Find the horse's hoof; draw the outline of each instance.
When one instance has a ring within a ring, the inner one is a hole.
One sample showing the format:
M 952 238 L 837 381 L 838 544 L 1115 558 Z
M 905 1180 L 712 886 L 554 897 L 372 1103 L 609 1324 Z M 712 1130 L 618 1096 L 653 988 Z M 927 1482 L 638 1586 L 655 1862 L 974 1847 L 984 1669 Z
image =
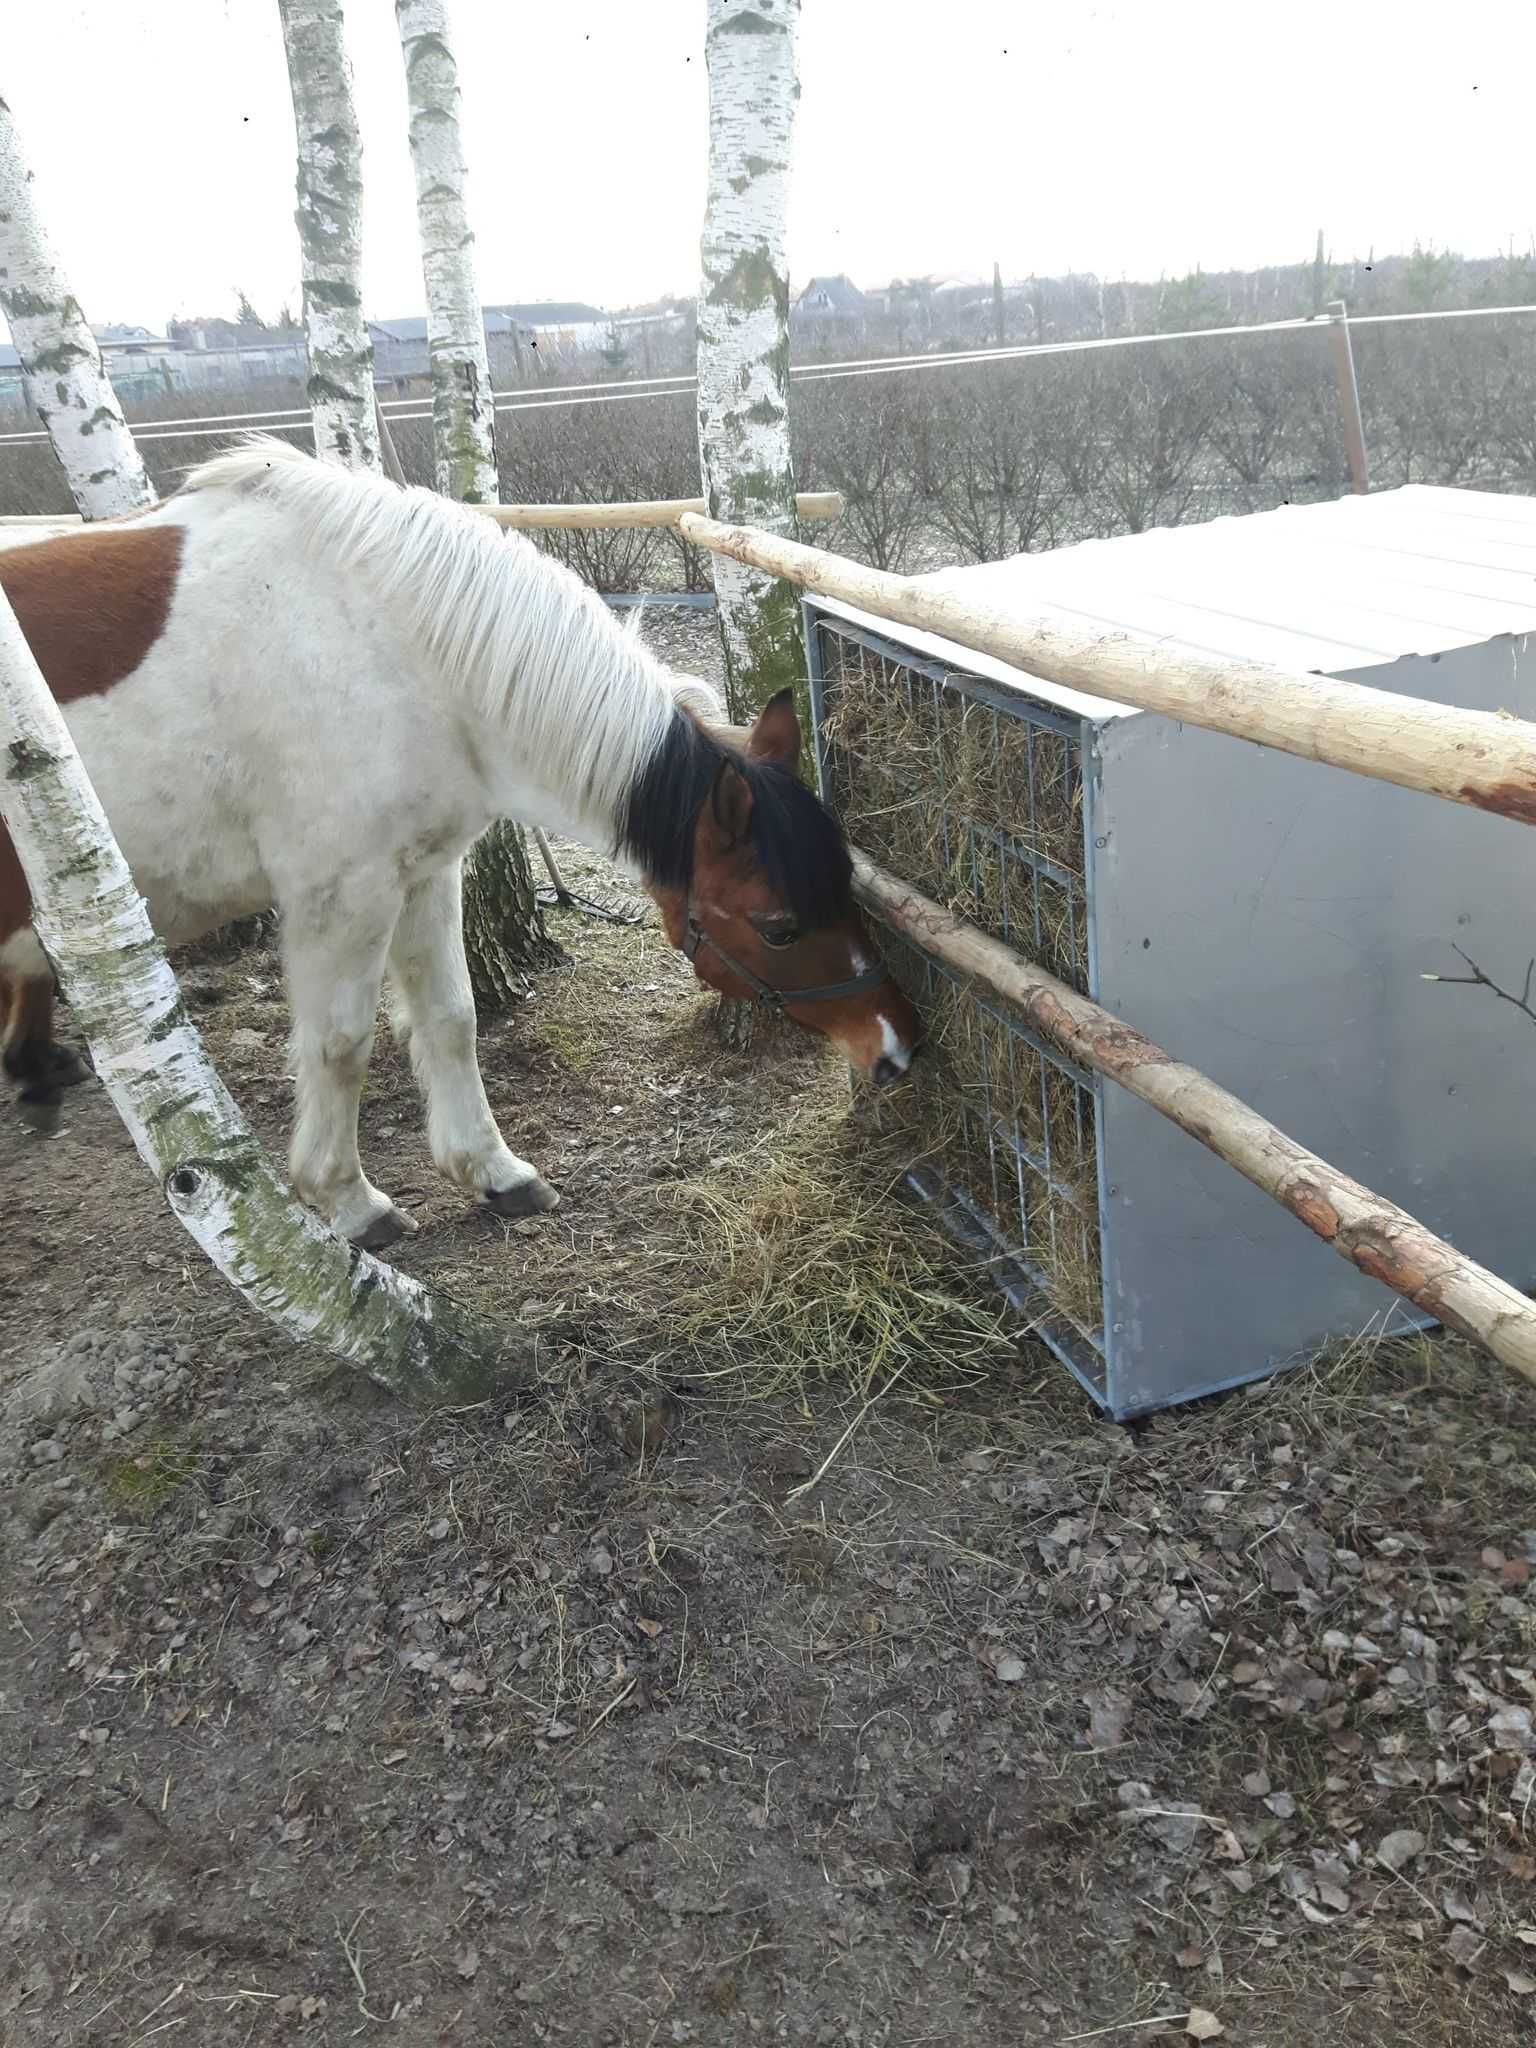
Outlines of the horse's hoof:
M 385 1250 L 402 1239 L 417 1234 L 418 1226 L 415 1220 L 399 1209 L 391 1207 L 351 1240 L 358 1248 L 373 1252 Z
M 52 1136 L 58 1131 L 61 1119 L 62 1101 L 57 1091 L 44 1095 L 29 1096 L 22 1094 L 16 1100 L 16 1110 L 22 1124 L 41 1136 Z
M 76 1086 L 90 1078 L 92 1070 L 85 1060 L 73 1050 L 64 1046 L 54 1046 L 49 1049 L 47 1077 L 50 1084 L 56 1088 Z
M 552 1211 L 560 1204 L 560 1194 L 540 1176 L 535 1176 L 504 1191 L 487 1190 L 481 1197 L 482 1205 L 502 1219 L 524 1218 Z

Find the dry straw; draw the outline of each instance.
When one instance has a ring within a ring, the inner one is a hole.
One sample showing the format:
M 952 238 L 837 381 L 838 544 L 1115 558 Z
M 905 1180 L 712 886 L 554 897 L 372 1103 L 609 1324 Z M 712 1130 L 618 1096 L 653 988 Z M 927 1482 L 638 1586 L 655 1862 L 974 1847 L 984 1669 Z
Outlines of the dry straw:
M 824 642 L 828 711 L 824 726 L 833 795 L 851 839 L 887 868 L 1076 987 L 1088 987 L 1081 760 L 1077 738 L 1052 726 L 1001 713 L 953 679 L 946 683 L 886 659 L 849 637 L 827 631 Z M 1007 1007 L 964 986 L 911 947 L 887 937 L 886 956 L 923 1013 L 928 1042 L 908 1088 L 871 1112 L 874 1125 L 897 1142 L 904 1126 L 909 1148 L 982 1205 L 1009 1244 L 1042 1277 L 1053 1308 L 1090 1336 L 1101 1323 L 1102 1290 L 1097 1211 L 1093 1084 L 1028 1037 Z

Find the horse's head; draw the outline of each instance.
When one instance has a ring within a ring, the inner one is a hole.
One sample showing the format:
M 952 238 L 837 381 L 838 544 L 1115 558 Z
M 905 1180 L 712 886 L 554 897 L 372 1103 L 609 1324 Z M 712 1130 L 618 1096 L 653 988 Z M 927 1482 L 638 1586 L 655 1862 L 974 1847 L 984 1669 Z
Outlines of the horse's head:
M 857 1071 L 883 1085 L 905 1074 L 920 1038 L 916 1014 L 881 962 L 852 897 L 848 851 L 835 821 L 796 776 L 802 736 L 790 692 L 785 690 L 765 707 L 739 750 L 694 727 L 698 751 L 689 784 L 691 831 L 686 878 L 650 880 L 670 941 L 689 956 L 698 979 L 727 998 L 757 1001 L 836 1041 Z M 683 796 L 681 776 L 670 793 Z

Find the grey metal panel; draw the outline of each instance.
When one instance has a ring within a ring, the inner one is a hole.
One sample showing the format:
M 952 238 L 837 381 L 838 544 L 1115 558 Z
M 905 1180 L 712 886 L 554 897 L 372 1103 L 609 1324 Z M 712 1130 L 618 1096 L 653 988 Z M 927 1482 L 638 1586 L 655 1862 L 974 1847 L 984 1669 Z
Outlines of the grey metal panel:
M 1461 971 L 1450 946 L 1458 942 L 1498 979 L 1518 982 L 1536 942 L 1536 833 L 1503 820 L 1150 716 L 1103 728 L 1090 890 L 1099 999 L 1334 1163 L 1395 1200 L 1517 1285 L 1536 1281 L 1536 1034 L 1526 1018 L 1481 990 L 1428 986 L 1422 974 Z M 1379 1324 L 1391 1300 L 1219 1161 L 1117 1088 L 1102 1093 L 1103 1206 L 1111 1407 L 1123 1415 L 1254 1377 L 1334 1336 Z M 1536 717 L 1536 644 L 1510 640 L 1355 672 L 1350 679 L 1439 701 Z

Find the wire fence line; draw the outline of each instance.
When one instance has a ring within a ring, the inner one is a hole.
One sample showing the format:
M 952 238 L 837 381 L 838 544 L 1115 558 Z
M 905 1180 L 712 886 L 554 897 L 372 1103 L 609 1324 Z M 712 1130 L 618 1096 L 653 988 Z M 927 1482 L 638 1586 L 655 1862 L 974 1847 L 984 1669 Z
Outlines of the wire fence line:
M 1504 306 L 1341 321 L 1332 317 L 997 349 L 954 348 L 929 356 L 862 355 L 799 365 L 790 420 L 798 485 L 842 494 L 844 516 L 821 537 L 832 549 L 878 568 L 916 573 L 1138 531 L 1336 497 L 1351 487 L 1353 453 L 1367 452 L 1373 488 L 1419 483 L 1536 493 L 1536 306 Z M 498 437 L 500 497 L 508 504 L 697 498 L 698 450 L 690 377 L 672 375 L 499 392 L 498 409 L 519 415 Z M 707 593 L 713 565 L 674 528 L 552 531 L 533 537 L 602 593 Z M 175 491 L 190 466 L 240 428 L 264 428 L 308 442 L 310 421 L 293 384 L 251 389 L 249 410 L 232 413 L 225 398 L 197 417 L 173 398 L 143 405 L 135 430 L 158 491 Z M 50 446 L 37 434 L 0 446 L 0 513 L 38 518 L 73 510 Z M 406 480 L 430 487 L 436 475 L 429 408 L 422 399 L 384 401 Z M 1341 376 L 1338 357 L 1349 341 L 1357 377 Z
M 807 363 L 791 367 L 791 383 L 807 384 L 995 364 L 1040 358 L 1287 333 L 1327 332 L 1332 323 L 1323 316 L 1216 327 L 973 349 Z M 491 393 L 496 414 L 593 406 L 687 395 L 697 383 L 692 375 L 677 374 L 555 387 L 524 386 Z M 300 406 L 148 420 L 133 426 L 137 441 L 220 439 L 242 429 L 282 432 L 310 430 L 310 409 Z M 1536 305 L 1513 305 L 1350 316 L 1350 329 L 1500 317 L 1536 316 Z M 409 423 L 433 418 L 429 397 L 380 399 L 380 409 L 388 422 Z M 49 436 L 41 428 L 0 432 L 0 447 L 45 444 Z

